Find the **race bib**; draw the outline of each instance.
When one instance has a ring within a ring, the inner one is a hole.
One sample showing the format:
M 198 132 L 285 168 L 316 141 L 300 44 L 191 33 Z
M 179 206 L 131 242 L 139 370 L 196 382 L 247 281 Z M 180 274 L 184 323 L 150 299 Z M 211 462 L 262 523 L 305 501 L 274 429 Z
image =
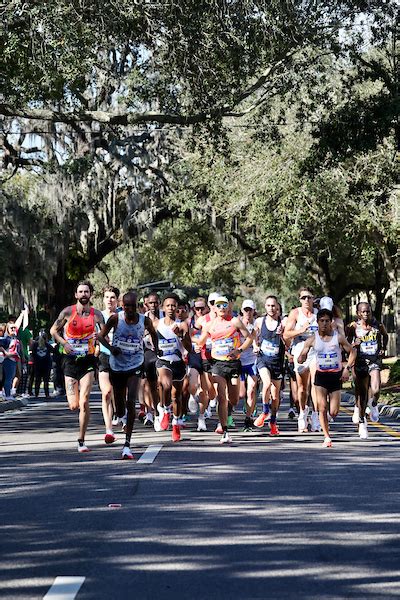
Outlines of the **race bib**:
M 132 354 L 139 352 L 141 348 L 141 343 L 139 339 L 135 338 L 128 338 L 124 340 L 119 339 L 115 344 L 118 347 L 125 353 Z
M 224 338 L 226 339 L 216 340 L 214 342 L 214 346 L 213 350 L 215 355 L 218 356 L 227 356 L 234 348 L 234 339 L 232 338 Z
M 360 345 L 360 349 L 361 353 L 366 355 L 370 355 L 370 356 L 378 354 L 378 344 L 376 340 L 370 340 L 368 341 L 362 342 Z
M 212 350 L 212 341 L 210 337 L 209 336 L 206 340 L 206 344 L 205 345 L 207 350 L 210 351 Z
M 171 338 L 173 339 L 160 339 L 159 342 L 159 349 L 162 350 L 163 356 L 167 356 L 174 355 L 178 349 L 177 344 L 176 338 Z
M 318 331 L 318 327 L 317 323 L 312 323 L 308 328 L 308 333 L 313 334 L 314 334 Z
M 318 369 L 322 371 L 330 370 L 329 371 L 339 370 L 340 367 L 339 362 L 339 358 L 336 352 L 330 353 L 318 353 Z
M 270 357 L 275 357 L 279 355 L 279 345 L 274 344 L 274 343 L 269 340 L 263 339 L 261 345 L 261 351 L 263 355 Z
M 73 350 L 72 354 L 76 356 L 83 356 L 88 354 L 89 352 L 89 342 L 86 340 L 78 340 L 70 339 L 69 341 L 68 339 L 68 343 L 73 349 Z

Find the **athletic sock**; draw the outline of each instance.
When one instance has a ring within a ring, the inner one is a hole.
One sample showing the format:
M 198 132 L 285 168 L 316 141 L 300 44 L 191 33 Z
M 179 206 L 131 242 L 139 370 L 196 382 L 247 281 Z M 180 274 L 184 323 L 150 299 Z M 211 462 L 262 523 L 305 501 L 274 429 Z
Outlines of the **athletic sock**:
M 270 423 L 273 424 L 277 423 L 276 422 L 276 415 L 273 416 L 271 413 Z
M 84 439 L 78 439 L 78 443 L 80 447 L 81 445 L 81 447 L 84 446 Z
M 124 444 L 124 447 L 126 447 L 130 448 L 130 439 L 128 442 L 127 438 Z
M 270 410 L 270 406 L 269 403 L 263 403 L 263 413 L 265 414 L 269 414 Z

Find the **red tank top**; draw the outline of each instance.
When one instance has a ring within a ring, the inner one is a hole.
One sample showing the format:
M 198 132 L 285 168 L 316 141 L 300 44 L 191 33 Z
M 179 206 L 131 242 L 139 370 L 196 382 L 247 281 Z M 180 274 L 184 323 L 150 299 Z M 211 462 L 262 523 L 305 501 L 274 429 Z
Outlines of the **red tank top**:
M 71 314 L 64 328 L 64 335 L 66 340 L 74 349 L 73 355 L 81 355 L 94 354 L 95 348 L 94 340 L 95 324 L 95 312 L 93 307 L 90 308 L 89 314 L 81 315 L 77 313 L 76 305 L 73 305 Z

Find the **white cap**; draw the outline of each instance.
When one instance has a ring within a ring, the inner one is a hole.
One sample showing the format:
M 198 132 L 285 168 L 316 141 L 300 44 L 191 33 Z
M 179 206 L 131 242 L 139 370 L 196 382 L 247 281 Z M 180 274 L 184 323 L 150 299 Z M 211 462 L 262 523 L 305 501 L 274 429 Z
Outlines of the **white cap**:
M 250 308 L 254 310 L 256 309 L 255 304 L 252 299 L 247 299 L 243 301 L 242 305 L 241 309 Z
M 229 304 L 229 302 L 228 298 L 219 294 L 216 294 L 215 303 L 215 304 L 220 303 L 225 303 Z
M 220 295 L 220 294 L 216 292 L 213 292 L 209 294 L 208 299 L 208 303 L 209 303 L 216 300 Z
M 333 305 L 334 304 L 332 298 L 328 297 L 329 296 L 325 296 L 321 298 L 319 304 L 320 309 L 327 309 L 331 311 L 332 311 Z

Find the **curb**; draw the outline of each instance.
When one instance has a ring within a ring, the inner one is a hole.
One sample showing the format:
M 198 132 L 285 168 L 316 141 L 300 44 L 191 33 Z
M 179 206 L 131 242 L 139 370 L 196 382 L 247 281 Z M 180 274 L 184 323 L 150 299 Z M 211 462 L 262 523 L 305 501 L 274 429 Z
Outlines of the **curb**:
M 387 405 L 378 403 L 379 414 L 383 416 L 387 416 L 400 421 L 400 406 Z M 355 397 L 353 393 L 345 392 L 347 393 L 342 394 L 342 400 L 348 403 L 349 405 L 354 406 L 355 402 Z
M 0 403 L 0 413 L 3 413 L 7 411 L 25 407 L 29 404 L 29 400 L 27 399 L 12 399 L 14 400 L 9 400 L 1 402 Z

